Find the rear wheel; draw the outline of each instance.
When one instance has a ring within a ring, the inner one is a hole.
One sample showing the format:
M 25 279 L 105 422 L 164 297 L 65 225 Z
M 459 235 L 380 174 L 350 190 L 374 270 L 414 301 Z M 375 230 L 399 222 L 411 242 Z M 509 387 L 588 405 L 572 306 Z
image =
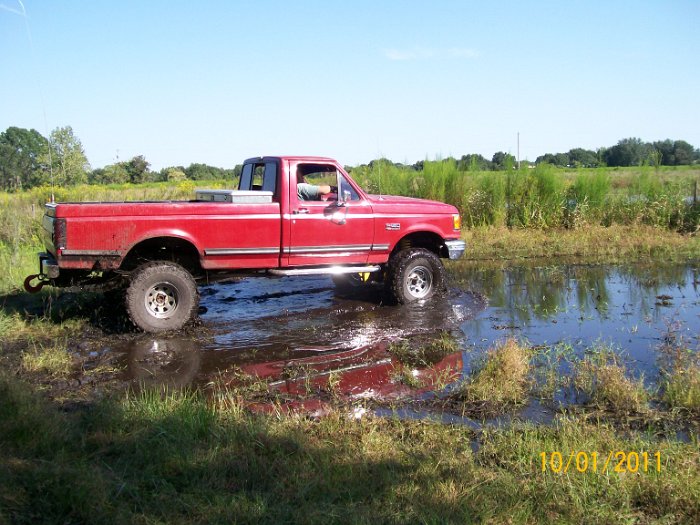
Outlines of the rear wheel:
M 126 294 L 126 308 L 132 322 L 139 328 L 147 332 L 158 332 L 178 330 L 194 318 L 198 310 L 199 296 L 194 278 L 186 269 L 176 263 L 164 261 L 157 261 L 142 265 L 133 272 Z
M 428 299 L 445 290 L 445 272 L 443 264 L 435 254 L 427 249 L 419 248 L 404 250 L 393 256 L 389 262 L 387 285 L 390 294 L 399 304 L 404 304 L 419 300 Z

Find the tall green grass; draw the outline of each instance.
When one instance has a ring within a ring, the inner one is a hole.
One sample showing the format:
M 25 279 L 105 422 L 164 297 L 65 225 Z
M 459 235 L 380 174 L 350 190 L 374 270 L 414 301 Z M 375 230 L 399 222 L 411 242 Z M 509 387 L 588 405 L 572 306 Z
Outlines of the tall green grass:
M 700 179 L 700 173 L 695 169 L 659 171 L 649 167 L 629 168 L 623 172 L 602 168 L 594 169 L 564 170 L 544 164 L 518 170 L 496 171 L 462 171 L 453 159 L 433 161 L 424 161 L 422 170 L 383 161 L 354 169 L 351 174 L 364 187 L 374 193 L 397 194 L 444 201 L 456 206 L 462 214 L 465 226 L 503 226 L 521 228 L 576 228 L 587 225 L 640 224 L 684 232 L 695 231 L 700 224 L 700 204 L 689 202 Z

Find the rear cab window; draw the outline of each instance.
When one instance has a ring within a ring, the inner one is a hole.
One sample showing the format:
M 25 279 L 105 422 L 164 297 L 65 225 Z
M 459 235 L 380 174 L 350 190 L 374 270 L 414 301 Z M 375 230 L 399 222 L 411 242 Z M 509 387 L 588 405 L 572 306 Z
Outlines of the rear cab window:
M 268 191 L 273 193 L 273 199 L 276 200 L 277 196 L 277 179 L 278 167 L 276 162 L 268 161 L 269 162 L 248 163 L 244 165 L 241 173 L 238 190 L 245 191 Z

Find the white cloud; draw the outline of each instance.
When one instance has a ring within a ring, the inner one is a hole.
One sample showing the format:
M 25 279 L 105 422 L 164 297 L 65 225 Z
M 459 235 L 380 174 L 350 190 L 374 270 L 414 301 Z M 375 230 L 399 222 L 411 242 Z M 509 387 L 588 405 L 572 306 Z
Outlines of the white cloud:
M 438 59 L 473 59 L 479 57 L 479 53 L 475 50 L 470 48 L 459 48 L 437 49 L 417 47 L 411 49 L 403 50 L 393 48 L 384 50 L 384 56 L 390 60 L 400 61 L 415 60 Z

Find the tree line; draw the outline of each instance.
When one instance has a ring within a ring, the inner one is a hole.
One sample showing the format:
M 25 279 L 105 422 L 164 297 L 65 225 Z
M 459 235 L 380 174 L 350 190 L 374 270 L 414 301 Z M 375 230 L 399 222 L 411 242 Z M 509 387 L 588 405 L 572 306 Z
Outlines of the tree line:
M 81 142 L 70 126 L 55 128 L 47 139 L 36 130 L 11 127 L 0 134 L 0 189 L 6 191 L 16 191 L 42 185 L 71 186 L 79 184 L 113 184 L 154 182 L 165 181 L 232 179 L 240 174 L 241 165 L 229 170 L 200 163 L 192 163 L 188 167 L 174 166 L 155 171 L 150 169 L 150 164 L 142 154 L 125 161 L 119 161 L 101 168 L 92 169 Z
M 576 147 L 564 153 L 548 153 L 540 156 L 533 162 L 522 160 L 520 165 L 537 165 L 545 163 L 558 167 L 569 168 L 624 167 L 646 165 L 657 166 L 670 166 L 691 165 L 700 163 L 700 151 L 684 140 L 667 140 L 644 143 L 640 138 L 628 138 L 620 140 L 615 146 L 599 148 L 595 151 Z M 458 169 L 462 171 L 500 171 L 511 169 L 517 165 L 517 159 L 511 154 L 499 151 L 489 160 L 479 154 L 467 154 L 456 160 Z M 421 171 L 424 163 L 420 161 L 412 166 L 415 170 Z
M 142 154 L 125 161 L 119 161 L 101 168 L 92 169 L 81 142 L 70 126 L 54 128 L 47 139 L 34 129 L 10 127 L 0 134 L 0 190 L 15 191 L 41 185 L 71 186 L 78 184 L 112 184 L 166 181 L 232 179 L 240 174 L 241 165 L 237 165 L 232 169 L 225 169 L 194 162 L 187 167 L 173 166 L 154 171 L 150 170 L 150 164 Z M 565 153 L 548 153 L 537 158 L 534 163 L 521 160 L 521 164 L 549 164 L 560 167 L 619 167 L 643 165 L 666 166 L 688 165 L 700 163 L 700 151 L 686 141 L 668 139 L 651 143 L 645 142 L 638 138 L 621 139 L 615 146 L 600 148 L 596 151 L 579 148 L 572 149 Z M 518 163 L 512 154 L 498 151 L 490 160 L 479 154 L 467 154 L 455 160 L 459 171 L 500 171 L 512 169 Z M 417 171 L 422 171 L 424 160 L 411 165 Z M 364 166 L 372 167 L 376 162 L 392 162 L 385 159 L 378 159 Z

